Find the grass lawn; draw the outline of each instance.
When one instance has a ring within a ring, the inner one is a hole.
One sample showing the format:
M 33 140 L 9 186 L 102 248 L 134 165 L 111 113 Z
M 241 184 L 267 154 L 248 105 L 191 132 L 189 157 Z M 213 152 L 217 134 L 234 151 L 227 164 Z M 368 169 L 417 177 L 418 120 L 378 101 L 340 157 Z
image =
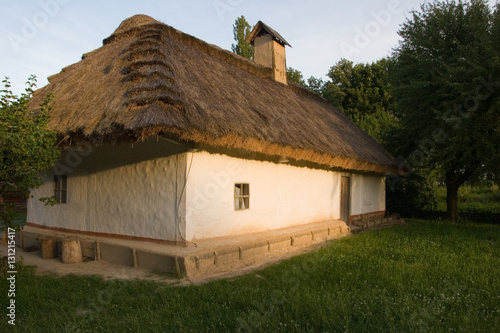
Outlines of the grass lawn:
M 212 282 L 204 285 L 184 287 L 148 281 L 104 281 L 97 277 L 68 277 L 35 276 L 30 268 L 23 268 L 17 275 L 16 313 L 16 327 L 8 327 L 5 313 L 0 324 L 0 331 L 31 332 L 249 332 L 500 332 L 500 226 L 470 224 L 434 223 L 411 219 L 407 224 L 369 232 L 333 242 L 309 254 L 299 256 L 245 276 Z M 0 283 L 2 305 L 7 303 L 7 281 L 3 276 Z
M 500 213 L 500 188 L 496 185 L 489 187 L 478 187 L 464 186 L 460 187 L 458 194 L 458 202 L 459 212 L 466 213 L 481 213 L 483 212 Z M 438 187 L 436 190 L 436 194 L 438 201 L 437 211 L 446 212 L 446 187 Z

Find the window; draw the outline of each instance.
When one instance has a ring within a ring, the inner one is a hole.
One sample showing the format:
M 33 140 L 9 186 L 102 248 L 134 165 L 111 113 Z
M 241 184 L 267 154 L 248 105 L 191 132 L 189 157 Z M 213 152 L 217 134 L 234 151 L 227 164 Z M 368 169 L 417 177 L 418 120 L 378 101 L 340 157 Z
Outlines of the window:
M 237 183 L 234 187 L 235 210 L 242 210 L 249 209 L 249 184 L 241 183 Z
M 67 176 L 65 175 L 55 175 L 54 178 L 54 196 L 56 200 L 56 203 L 60 204 L 63 203 L 67 203 Z

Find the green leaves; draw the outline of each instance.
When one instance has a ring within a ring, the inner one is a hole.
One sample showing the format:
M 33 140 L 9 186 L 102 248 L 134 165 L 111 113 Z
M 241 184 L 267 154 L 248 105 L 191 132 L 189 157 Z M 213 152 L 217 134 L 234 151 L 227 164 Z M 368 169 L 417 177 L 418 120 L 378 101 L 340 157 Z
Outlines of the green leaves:
M 231 50 L 235 53 L 244 57 L 252 61 L 254 51 L 252 46 L 246 42 L 246 39 L 249 35 L 253 27 L 248 23 L 243 15 L 236 19 L 233 28 L 233 32 L 234 40 L 237 42 L 231 46 Z
M 416 167 L 431 165 L 438 171 L 448 184 L 454 184 L 454 191 L 472 176 L 478 176 L 490 172 L 498 173 L 498 168 L 494 170 L 488 166 L 492 160 L 499 160 L 499 133 L 494 130 L 500 116 L 498 105 L 500 73 L 500 64 L 498 57 L 500 47 L 498 10 L 492 11 L 484 0 L 476 0 L 469 2 L 456 1 L 436 2 L 424 5 L 403 25 L 399 33 L 403 40 L 393 54 L 390 69 L 390 77 L 394 94 L 399 104 L 402 126 L 398 139 L 400 143 L 398 153 L 409 157 L 418 149 L 422 142 L 431 142 L 432 148 L 427 150 L 425 158 Z M 432 136 L 436 131 L 440 131 L 442 140 L 434 140 Z
M 32 96 L 36 85 L 36 77 L 32 76 L 28 79 L 25 92 L 18 97 L 11 92 L 8 77 L 3 80 L 5 89 L 1 91 L 0 106 L 0 198 L 9 193 L 14 193 L 28 198 L 30 189 L 41 185 L 43 181 L 42 172 L 51 167 L 59 156 L 59 150 L 55 147 L 56 137 L 55 133 L 47 129 L 50 116 L 50 106 L 53 96 L 48 94 L 38 110 L 32 110 L 28 109 L 28 103 Z M 0 201 L 0 221 L 7 226 L 12 226 L 12 208 Z
M 302 72 L 298 70 L 291 67 L 287 67 L 287 77 L 288 81 L 292 81 L 305 87 L 307 86 L 306 82 L 304 80 Z
M 325 85 L 324 95 L 331 103 L 342 111 L 362 129 L 364 130 L 380 143 L 385 143 L 384 138 L 391 128 L 397 125 L 397 120 L 394 114 L 394 102 L 391 91 L 391 86 L 388 81 L 387 60 L 383 59 L 371 64 L 357 64 L 345 59 L 341 59 L 336 65 L 332 66 L 328 74 L 331 80 Z

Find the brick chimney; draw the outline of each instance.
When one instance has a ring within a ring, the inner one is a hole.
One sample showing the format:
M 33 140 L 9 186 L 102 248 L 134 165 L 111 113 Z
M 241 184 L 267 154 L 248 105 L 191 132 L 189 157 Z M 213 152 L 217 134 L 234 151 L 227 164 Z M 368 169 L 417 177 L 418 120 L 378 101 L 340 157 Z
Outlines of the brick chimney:
M 254 62 L 260 65 L 273 69 L 273 76 L 275 80 L 284 84 L 287 84 L 286 70 L 286 62 L 285 45 L 291 46 L 281 35 L 261 21 L 259 21 L 255 26 L 247 39 L 248 43 L 254 46 Z

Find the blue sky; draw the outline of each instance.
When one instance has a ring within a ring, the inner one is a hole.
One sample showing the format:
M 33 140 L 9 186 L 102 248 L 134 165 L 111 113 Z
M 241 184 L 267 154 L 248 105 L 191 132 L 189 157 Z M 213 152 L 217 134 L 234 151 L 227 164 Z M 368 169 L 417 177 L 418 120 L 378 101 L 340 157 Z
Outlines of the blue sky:
M 19 94 L 24 90 L 24 83 L 30 74 L 37 74 L 39 88 L 47 83 L 46 77 L 59 72 L 64 67 L 81 60 L 81 55 L 102 46 L 102 40 L 110 35 L 123 20 L 135 14 L 146 14 L 177 29 L 225 49 L 230 49 L 233 42 L 232 26 L 237 16 L 244 15 L 251 25 L 261 20 L 279 32 L 293 47 L 287 49 L 287 65 L 301 70 L 306 78 L 310 76 L 324 77 L 331 66 L 344 57 L 355 62 L 371 62 L 386 56 L 398 42 L 397 31 L 412 9 L 418 9 L 424 0 L 343 1 L 317 0 L 306 1 L 292 0 L 285 1 L 257 0 L 145 0 L 138 1 L 72 0 L 49 0 L 23 1 L 5 0 L 1 2 L 0 21 L 0 77 L 10 76 L 14 93 Z

